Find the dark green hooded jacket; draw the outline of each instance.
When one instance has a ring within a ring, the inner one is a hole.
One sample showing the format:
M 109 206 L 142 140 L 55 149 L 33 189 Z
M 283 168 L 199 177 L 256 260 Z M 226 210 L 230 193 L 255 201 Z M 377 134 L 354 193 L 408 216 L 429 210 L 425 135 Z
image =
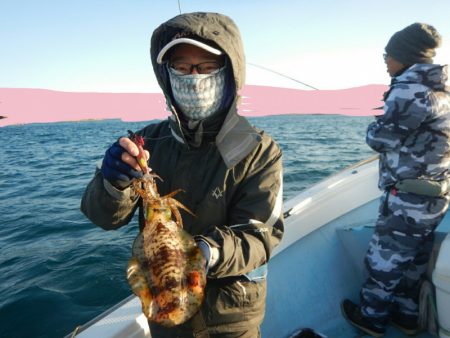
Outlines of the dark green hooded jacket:
M 151 58 L 156 76 L 163 91 L 172 114 L 166 121 L 149 125 L 139 132 L 145 139 L 145 147 L 150 153 L 149 167 L 164 180 L 158 182 L 158 191 L 162 196 L 179 188 L 185 190 L 174 197 L 195 213 L 196 218 L 182 211 L 184 229 L 197 238 L 203 239 L 212 247 L 218 249 L 219 257 L 215 265 L 209 269 L 206 297 L 201 309 L 210 333 L 239 331 L 258 326 L 263 319 L 265 307 L 266 284 L 264 279 L 257 282 L 248 280 L 245 276 L 268 262 L 274 248 L 281 240 L 283 233 L 282 181 L 282 157 L 280 148 L 267 134 L 251 126 L 246 119 L 237 114 L 238 92 L 244 84 L 245 64 L 243 48 L 238 29 L 228 17 L 213 13 L 191 13 L 178 16 L 163 24 L 154 31 L 151 41 Z M 174 106 L 166 68 L 156 62 L 157 53 L 179 32 L 190 32 L 204 39 L 214 41 L 227 56 L 235 82 L 234 100 L 226 110 L 202 121 L 200 127 L 190 130 Z M 107 230 L 119 228 L 130 221 L 138 207 L 140 211 L 140 225 L 143 226 L 141 202 L 131 188 L 119 191 L 103 178 L 98 170 L 95 177 L 89 184 L 82 199 L 81 210 L 93 223 Z M 190 331 L 189 322 L 174 330 Z

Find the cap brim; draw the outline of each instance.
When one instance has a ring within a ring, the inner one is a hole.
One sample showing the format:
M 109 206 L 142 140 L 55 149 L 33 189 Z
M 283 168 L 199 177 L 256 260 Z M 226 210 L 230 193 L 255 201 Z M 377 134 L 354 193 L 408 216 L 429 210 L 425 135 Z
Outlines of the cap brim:
M 174 46 L 180 44 L 190 44 L 203 49 L 213 54 L 217 55 L 221 55 L 222 53 L 223 52 L 216 48 L 214 48 L 202 42 L 193 39 L 187 38 L 181 38 L 173 40 L 164 46 L 159 53 L 156 60 L 158 64 L 162 64 L 164 61 L 163 62 L 164 57 L 168 50 L 172 48 Z

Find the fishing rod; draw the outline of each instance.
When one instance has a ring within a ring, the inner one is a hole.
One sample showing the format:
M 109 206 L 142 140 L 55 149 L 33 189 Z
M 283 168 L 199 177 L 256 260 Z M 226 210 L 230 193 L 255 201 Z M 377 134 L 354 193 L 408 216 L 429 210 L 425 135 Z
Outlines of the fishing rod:
M 252 65 L 253 66 L 278 75 L 286 78 L 301 84 L 307 87 L 311 88 L 315 90 L 319 90 L 319 89 L 303 82 L 291 77 L 274 70 L 271 69 L 260 65 L 248 62 L 247 63 L 248 65 Z M 182 11 L 181 10 L 181 5 L 180 0 L 177 0 L 178 4 L 179 12 L 181 16 Z
M 310 85 L 300 81 L 296 79 L 286 75 L 274 70 L 268 68 L 260 65 L 248 62 L 247 63 L 247 64 L 276 74 L 280 76 L 284 77 L 301 84 L 307 87 L 311 88 L 315 90 L 319 90 L 319 89 Z

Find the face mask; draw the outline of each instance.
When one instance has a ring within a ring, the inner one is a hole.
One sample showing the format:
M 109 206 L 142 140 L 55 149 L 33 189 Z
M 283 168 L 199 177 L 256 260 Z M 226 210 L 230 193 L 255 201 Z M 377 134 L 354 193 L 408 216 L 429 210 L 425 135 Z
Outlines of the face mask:
M 225 66 L 217 71 L 210 74 L 197 74 L 181 75 L 175 70 L 168 66 L 168 71 L 173 95 L 175 102 L 185 116 L 189 119 L 195 121 L 204 119 L 214 114 L 219 108 L 222 102 L 225 84 Z

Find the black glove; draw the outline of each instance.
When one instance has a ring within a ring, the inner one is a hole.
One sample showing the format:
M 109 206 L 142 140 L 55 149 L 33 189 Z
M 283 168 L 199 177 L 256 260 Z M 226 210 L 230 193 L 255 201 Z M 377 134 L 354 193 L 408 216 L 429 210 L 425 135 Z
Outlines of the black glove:
M 121 157 L 125 149 L 119 145 L 119 142 L 115 142 L 106 152 L 102 163 L 101 172 L 104 178 L 110 182 L 111 184 L 120 189 L 124 189 L 130 185 L 132 178 L 142 178 L 143 174 L 142 171 L 134 170 L 131 166 L 126 163 L 122 161 Z

